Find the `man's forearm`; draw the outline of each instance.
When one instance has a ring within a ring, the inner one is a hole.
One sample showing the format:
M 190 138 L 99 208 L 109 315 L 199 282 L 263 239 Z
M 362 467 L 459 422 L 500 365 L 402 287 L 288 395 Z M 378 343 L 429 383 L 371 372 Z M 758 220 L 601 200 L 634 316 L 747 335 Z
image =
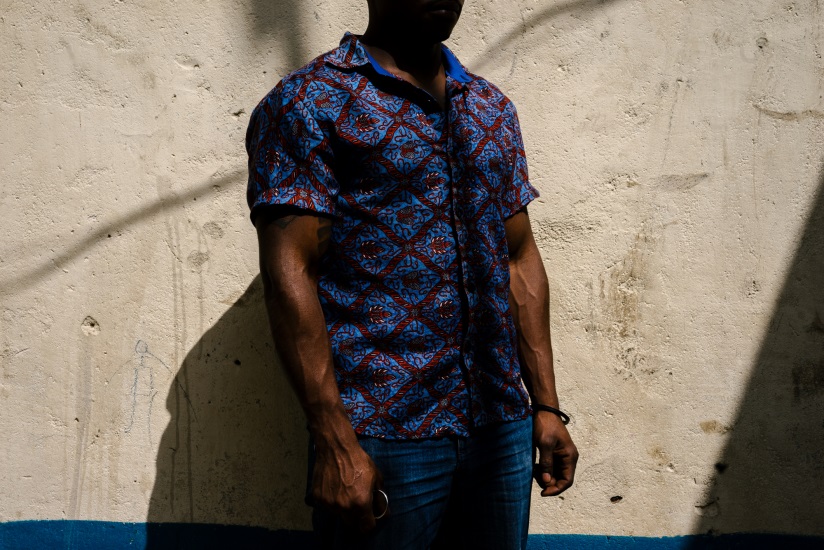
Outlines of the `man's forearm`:
M 558 408 L 558 399 L 555 384 L 549 320 L 549 288 L 548 281 L 539 250 L 533 236 L 528 215 L 525 209 L 505 221 L 506 234 L 509 251 L 510 285 L 509 303 L 518 338 L 518 353 L 524 381 L 533 401 Z
M 261 269 L 265 298 L 273 339 L 289 379 L 306 415 L 310 430 L 318 444 L 343 445 L 355 443 L 355 436 L 343 405 L 335 377 L 331 347 L 324 317 L 317 294 L 316 266 L 324 243 L 318 240 L 317 235 L 328 230 L 328 220 L 305 216 L 276 219 L 259 229 L 261 245 Z
M 289 379 L 305 413 L 311 431 L 316 440 L 326 440 L 330 443 L 342 439 L 352 443 L 354 434 L 344 409 L 335 377 L 330 344 L 325 322 L 316 293 L 314 282 L 298 273 L 283 274 L 292 280 L 286 282 L 282 280 L 264 282 L 265 298 L 273 339 Z
M 510 306 L 518 337 L 518 353 L 526 385 L 534 402 L 557 407 L 559 406 L 555 383 L 549 321 L 549 290 L 548 281 L 538 249 L 531 241 L 510 261 Z

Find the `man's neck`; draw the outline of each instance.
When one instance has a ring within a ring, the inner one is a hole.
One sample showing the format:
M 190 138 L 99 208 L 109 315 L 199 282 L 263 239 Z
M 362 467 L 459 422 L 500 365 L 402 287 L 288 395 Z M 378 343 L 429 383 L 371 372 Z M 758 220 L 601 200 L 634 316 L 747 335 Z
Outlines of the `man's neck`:
M 378 62 L 383 68 L 393 74 L 406 73 L 421 83 L 430 82 L 437 78 L 442 69 L 441 42 L 430 42 L 401 34 L 384 31 L 386 27 L 377 28 L 370 24 L 361 40 L 367 50 Z

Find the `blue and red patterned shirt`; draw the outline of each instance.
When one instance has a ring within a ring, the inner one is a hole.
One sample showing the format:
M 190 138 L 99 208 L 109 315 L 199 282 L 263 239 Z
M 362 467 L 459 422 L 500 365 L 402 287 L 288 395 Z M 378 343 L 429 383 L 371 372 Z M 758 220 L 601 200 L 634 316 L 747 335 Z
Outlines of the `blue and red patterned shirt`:
M 270 205 L 287 205 L 333 217 L 332 236 L 320 270 L 318 291 L 332 345 L 337 380 L 345 408 L 358 435 L 394 439 L 413 439 L 468 434 L 476 426 L 524 418 L 529 414 L 528 396 L 522 384 L 515 329 L 509 308 L 509 267 L 504 222 L 539 194 L 529 183 L 521 134 L 514 106 L 494 85 L 466 71 L 447 48 L 443 49 L 448 105 L 444 112 L 428 93 L 388 73 L 367 53 L 356 36 L 347 33 L 338 47 L 284 78 L 254 109 L 248 131 L 249 175 L 247 198 L 253 215 Z

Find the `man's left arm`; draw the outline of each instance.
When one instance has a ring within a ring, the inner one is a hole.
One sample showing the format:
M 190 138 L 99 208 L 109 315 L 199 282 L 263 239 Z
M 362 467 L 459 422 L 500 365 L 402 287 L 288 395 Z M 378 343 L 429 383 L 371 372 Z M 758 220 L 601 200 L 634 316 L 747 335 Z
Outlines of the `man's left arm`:
M 509 302 L 518 337 L 518 351 L 523 377 L 533 403 L 560 408 L 555 383 L 549 321 L 549 287 L 547 277 L 539 251 L 532 232 L 527 213 L 525 208 L 504 221 L 509 254 L 510 280 Z M 559 417 L 550 412 L 536 411 L 533 420 L 533 442 L 538 452 L 538 463 L 535 468 L 534 477 L 542 489 L 541 496 L 554 496 L 560 494 L 572 485 L 578 456 L 578 452 L 566 428 Z

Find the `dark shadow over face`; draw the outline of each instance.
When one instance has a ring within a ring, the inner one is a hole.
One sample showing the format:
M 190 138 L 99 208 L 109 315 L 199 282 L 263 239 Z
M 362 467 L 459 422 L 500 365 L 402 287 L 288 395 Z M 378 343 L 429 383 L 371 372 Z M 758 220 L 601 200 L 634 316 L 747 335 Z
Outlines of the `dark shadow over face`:
M 369 0 L 370 20 L 370 26 L 375 25 L 380 27 L 384 32 L 389 31 L 414 39 L 435 42 L 445 41 L 450 35 L 460 16 L 464 0 Z

